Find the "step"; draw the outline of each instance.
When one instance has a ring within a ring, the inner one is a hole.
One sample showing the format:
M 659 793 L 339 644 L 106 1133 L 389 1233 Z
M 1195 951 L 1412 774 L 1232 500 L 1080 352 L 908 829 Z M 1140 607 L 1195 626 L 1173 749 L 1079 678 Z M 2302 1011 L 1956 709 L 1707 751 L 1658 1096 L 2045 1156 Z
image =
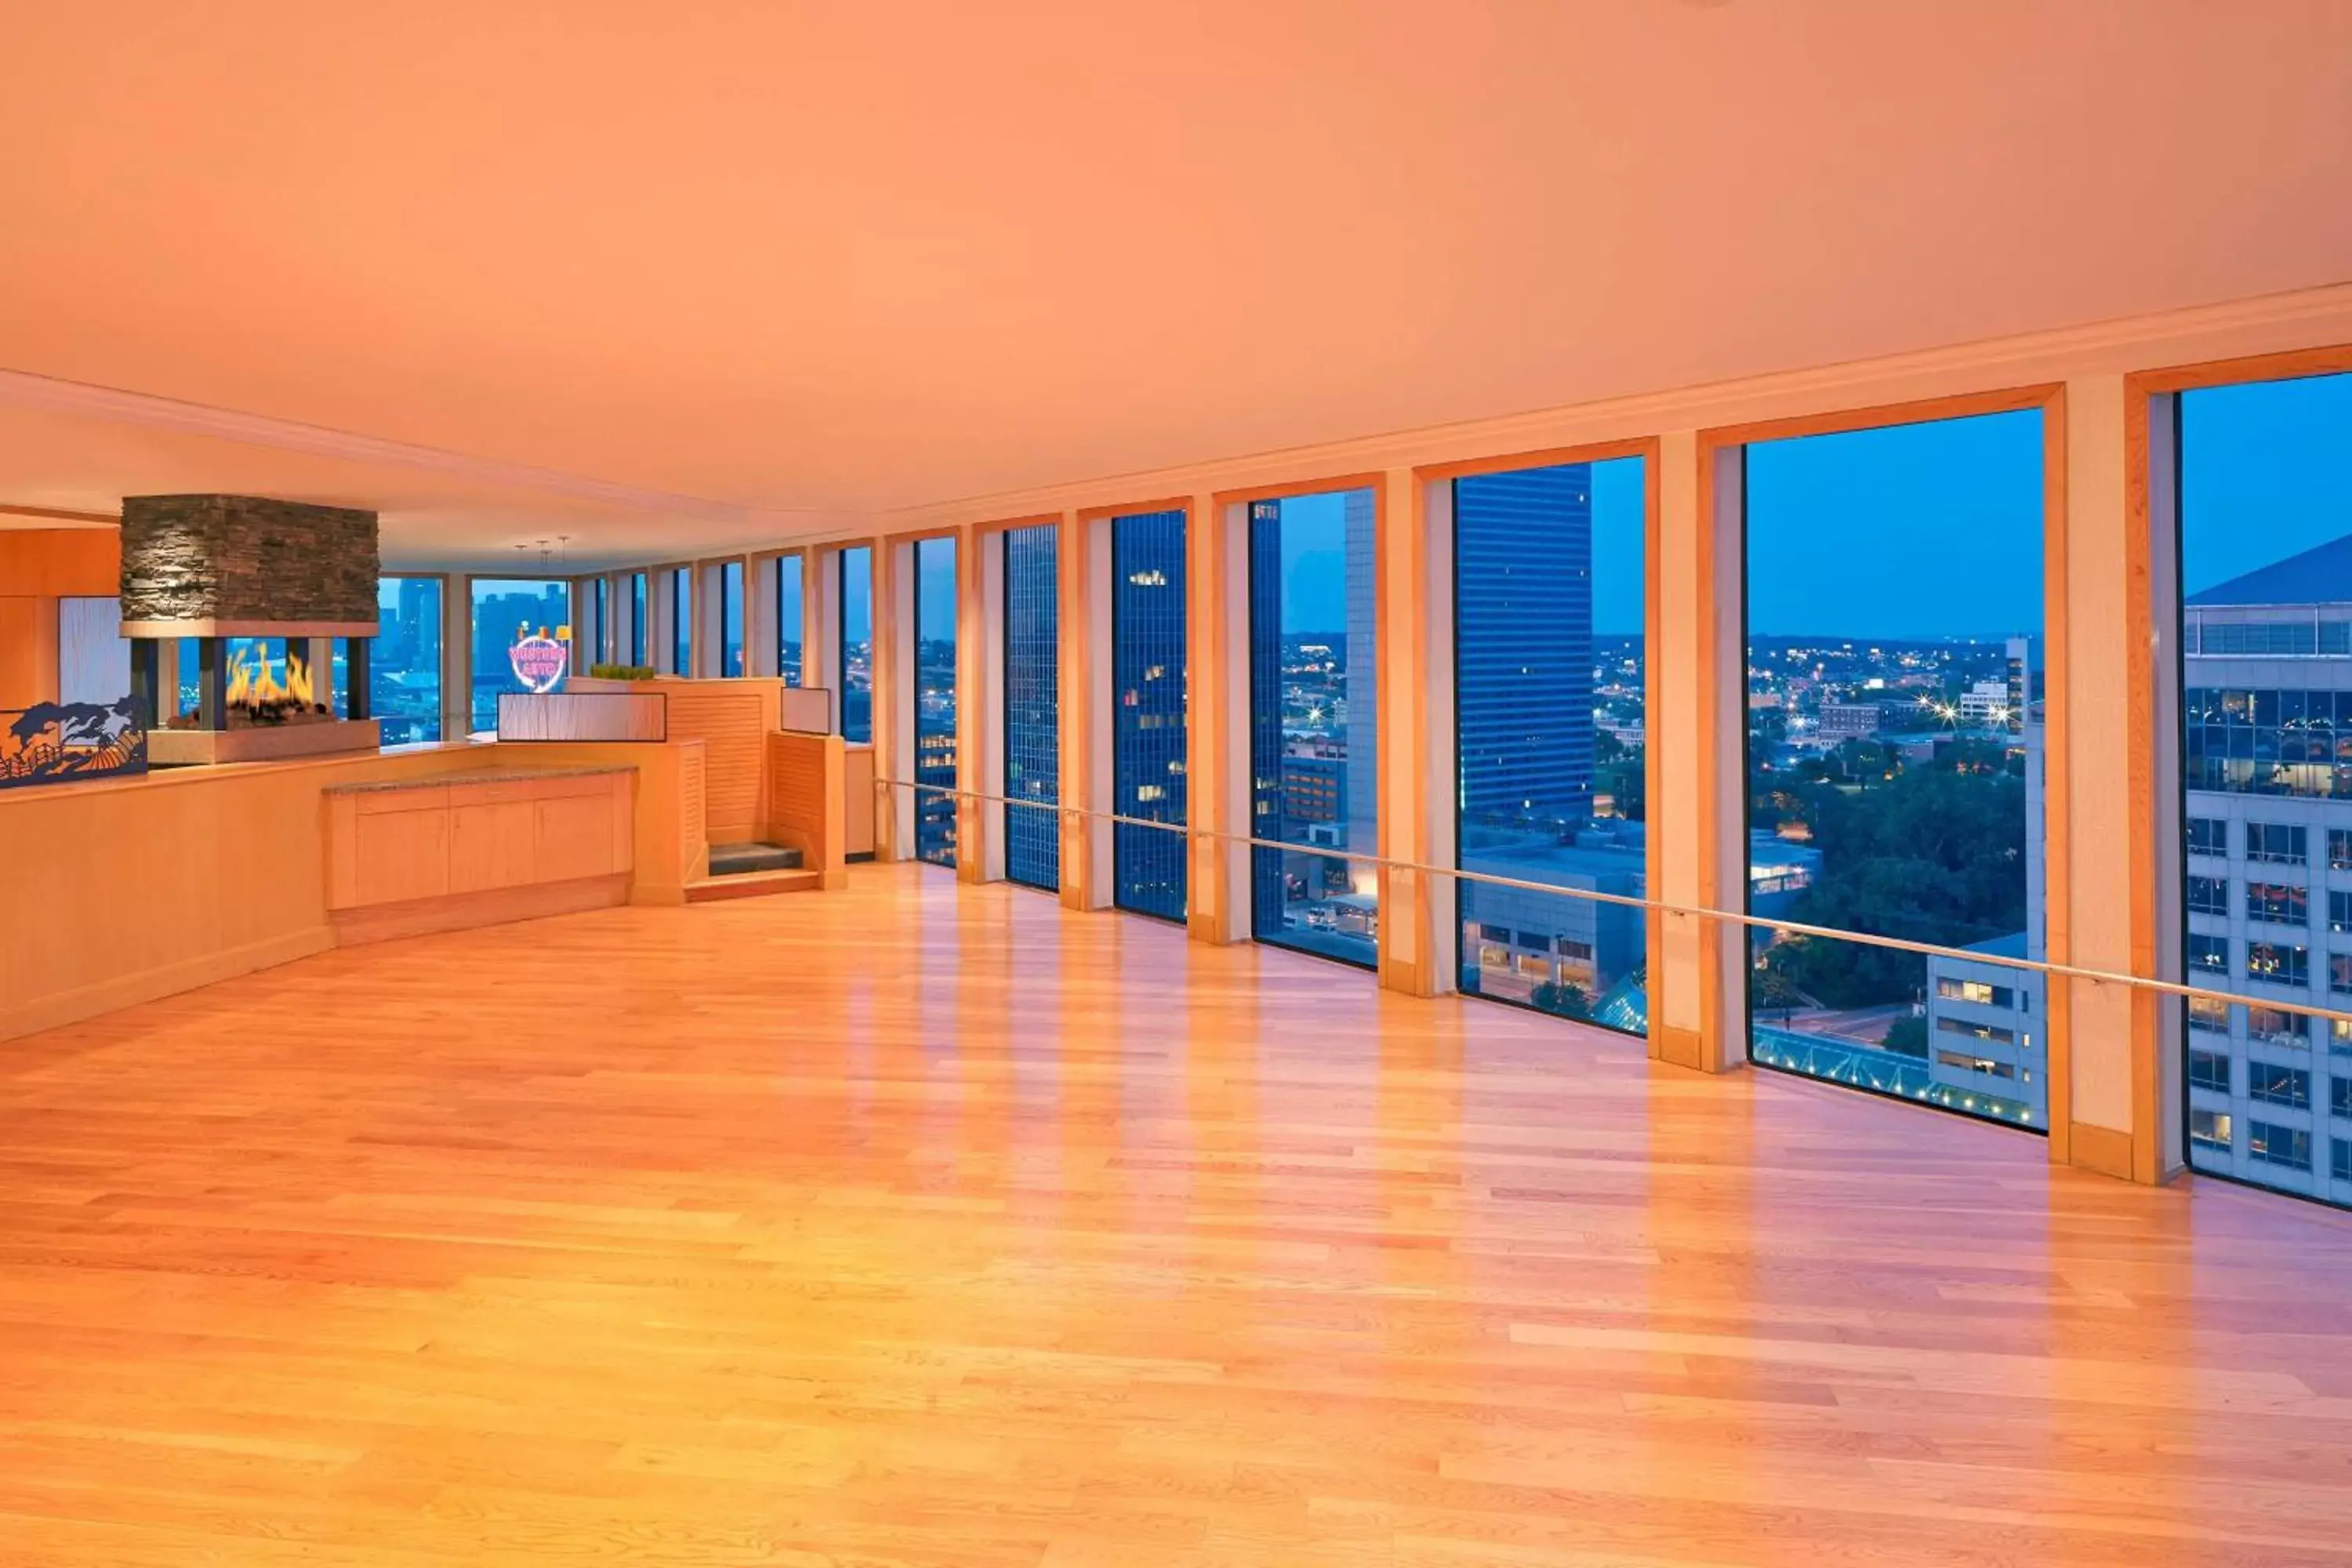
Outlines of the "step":
M 818 889 L 822 887 L 822 874 L 814 868 L 793 868 L 770 871 L 742 872 L 688 883 L 685 889 L 685 900 L 689 904 Z
M 709 875 L 714 878 L 799 868 L 803 863 L 800 850 L 762 843 L 737 843 L 713 846 L 709 849 Z

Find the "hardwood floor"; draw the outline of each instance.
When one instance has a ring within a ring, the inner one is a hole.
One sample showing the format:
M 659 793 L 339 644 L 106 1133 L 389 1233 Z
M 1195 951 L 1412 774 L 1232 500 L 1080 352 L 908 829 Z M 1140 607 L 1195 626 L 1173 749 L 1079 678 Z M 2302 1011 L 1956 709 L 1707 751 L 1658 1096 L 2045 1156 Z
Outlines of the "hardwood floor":
M 911 867 L 860 868 L 848 892 L 665 910 L 621 909 L 338 952 L 0 1048 L 0 1563 L 9 1568 L 560 1563 L 1476 1568 L 1523 1564 L 2352 1564 L 2352 1220 L 2212 1183 L 2154 1191 L 2048 1169 L 2032 1137 L 1758 1073 L 1715 1080 L 1647 1064 L 1636 1044 L 1491 1005 L 1384 998 L 1359 973 L 1286 953 L 1190 946 L 1175 930 Z

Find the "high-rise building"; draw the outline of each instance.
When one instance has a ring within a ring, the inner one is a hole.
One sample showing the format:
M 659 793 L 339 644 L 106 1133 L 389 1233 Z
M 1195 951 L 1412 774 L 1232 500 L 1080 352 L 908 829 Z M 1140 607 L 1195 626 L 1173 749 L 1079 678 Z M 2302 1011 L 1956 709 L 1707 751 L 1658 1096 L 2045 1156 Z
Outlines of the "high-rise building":
M 1111 521 L 1114 811 L 1121 816 L 1181 825 L 1187 821 L 1185 512 L 1172 510 L 1118 517 Z M 1181 921 L 1188 910 L 1187 842 L 1183 832 L 1122 822 L 1113 831 L 1115 900 L 1121 907 Z
M 2189 1160 L 2194 1166 L 2335 1201 L 2352 1202 L 2352 1180 L 2335 1180 L 2328 1153 L 2348 1123 L 2328 1123 L 2339 1085 L 2352 1080 L 2352 1029 L 2293 1010 L 2297 1005 L 2344 1007 L 2352 994 L 2352 772 L 2336 760 L 2340 744 L 2352 755 L 2352 534 L 2188 596 L 2182 628 L 2185 979 L 2260 1000 L 2243 1006 L 2192 1002 L 2186 1007 Z
M 1485 824 L 1580 825 L 1591 815 L 1594 766 L 1591 466 L 1571 464 L 1465 478 L 1454 484 L 1456 607 L 1456 713 L 1462 816 Z

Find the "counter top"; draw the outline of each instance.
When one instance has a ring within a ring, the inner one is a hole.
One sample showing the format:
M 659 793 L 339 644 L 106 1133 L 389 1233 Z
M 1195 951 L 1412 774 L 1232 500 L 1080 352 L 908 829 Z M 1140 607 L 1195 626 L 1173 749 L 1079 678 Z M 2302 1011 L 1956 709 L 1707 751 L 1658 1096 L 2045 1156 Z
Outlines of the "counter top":
M 329 795 L 411 790 L 488 784 L 525 783 L 541 780 L 613 775 L 635 772 L 630 767 L 618 764 L 562 768 L 513 768 L 424 775 L 402 779 L 378 780 L 325 786 L 320 793 Z

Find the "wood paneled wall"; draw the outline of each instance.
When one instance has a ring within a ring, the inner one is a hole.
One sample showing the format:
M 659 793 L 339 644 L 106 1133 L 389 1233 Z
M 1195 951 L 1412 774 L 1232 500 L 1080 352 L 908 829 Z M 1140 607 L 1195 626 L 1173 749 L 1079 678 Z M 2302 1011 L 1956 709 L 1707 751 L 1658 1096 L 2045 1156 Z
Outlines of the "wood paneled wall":
M 120 540 L 113 529 L 0 529 L 0 709 L 18 709 L 59 699 L 59 598 L 72 596 L 105 596 L 119 593 Z
M 704 746 L 705 831 L 709 843 L 759 842 L 768 838 L 767 738 L 781 730 L 782 682 L 772 679 L 664 679 L 640 682 L 576 679 L 569 684 L 572 692 L 616 691 L 661 694 L 667 701 L 667 734 L 671 742 L 700 739 Z
M 687 883 L 707 874 L 708 858 L 691 776 L 700 772 L 702 743 L 554 744 L 511 748 L 457 745 L 418 751 L 155 773 L 140 779 L 41 786 L 0 792 L 0 861 L 6 895 L 0 898 L 0 1041 L 283 963 L 333 945 L 327 905 L 324 792 L 332 785 L 503 770 L 614 764 L 636 769 L 631 901 L 681 905 Z
M 768 736 L 769 826 L 772 841 L 801 850 L 804 867 L 821 873 L 821 887 L 832 891 L 846 887 L 845 744 L 840 736 L 800 731 L 785 731 Z

